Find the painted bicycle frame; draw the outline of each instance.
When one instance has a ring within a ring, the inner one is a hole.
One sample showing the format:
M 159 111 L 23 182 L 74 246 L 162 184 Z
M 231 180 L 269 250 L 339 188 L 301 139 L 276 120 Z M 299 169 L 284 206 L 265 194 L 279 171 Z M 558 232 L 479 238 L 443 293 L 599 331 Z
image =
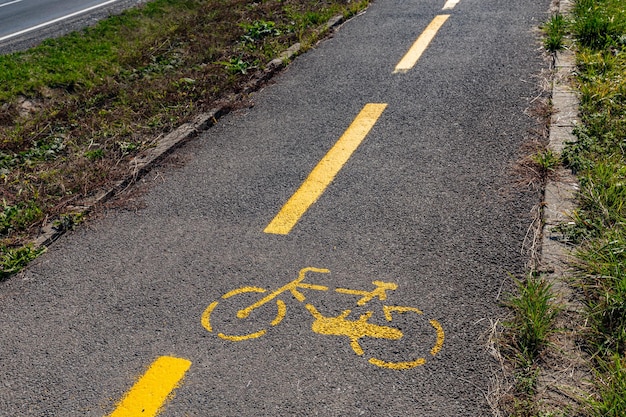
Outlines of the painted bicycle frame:
M 345 310 L 337 316 L 328 317 L 321 314 L 315 306 L 310 303 L 305 303 L 306 308 L 314 319 L 311 327 L 313 332 L 322 335 L 346 337 L 350 340 L 350 346 L 357 355 L 361 356 L 365 353 L 358 340 L 365 338 L 400 340 L 404 335 L 400 329 L 389 326 L 379 325 L 369 321 L 374 311 L 368 311 L 355 320 L 347 319 L 352 310 Z M 297 278 L 235 313 L 238 319 L 247 319 L 254 310 L 276 299 L 277 313 L 269 325 L 276 326 L 284 319 L 287 310 L 285 302 L 280 297 L 286 293 L 290 293 L 299 303 L 304 303 L 307 298 L 301 290 L 328 291 L 329 287 L 304 282 L 307 273 L 331 273 L 328 269 L 309 267 L 301 269 Z M 395 290 L 399 287 L 395 283 L 379 281 L 373 281 L 374 289 L 370 291 L 344 288 L 336 288 L 334 292 L 351 295 L 355 295 L 361 297 L 356 301 L 357 306 L 364 306 L 370 301 L 376 298 L 382 301 L 387 301 L 387 292 Z M 390 362 L 375 358 L 370 358 L 369 363 L 384 368 L 400 370 L 409 369 L 422 365 L 426 362 L 426 358 L 419 358 L 408 361 Z M 419 309 L 412 307 L 383 305 L 383 313 L 388 322 L 393 322 L 393 313 L 403 313 L 410 312 L 420 315 L 424 314 Z M 228 335 L 218 331 L 217 336 L 222 339 L 235 342 L 258 338 L 268 333 L 265 328 L 258 331 L 242 335 Z M 436 320 L 428 320 L 436 333 L 436 341 L 430 352 L 432 356 L 436 355 L 442 348 L 444 340 L 444 330 Z M 248 293 L 267 293 L 266 289 L 258 287 L 242 287 L 225 293 L 220 299 L 225 300 L 238 295 Z M 211 322 L 211 314 L 219 304 L 219 300 L 210 304 L 204 312 L 201 319 L 202 324 L 209 332 L 213 332 L 213 326 Z

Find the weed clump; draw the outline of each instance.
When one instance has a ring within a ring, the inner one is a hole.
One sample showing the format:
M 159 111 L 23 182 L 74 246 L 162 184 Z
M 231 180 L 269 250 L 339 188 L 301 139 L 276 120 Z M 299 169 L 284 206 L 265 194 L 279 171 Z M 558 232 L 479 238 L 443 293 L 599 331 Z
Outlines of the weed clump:
M 0 281 L 1 281 L 7 278 L 11 275 L 22 270 L 26 265 L 46 250 L 43 248 L 35 249 L 30 245 L 26 245 L 18 248 L 11 248 L 4 246 L 0 246 L 0 264 L 2 267 L 0 270 Z
M 544 45 L 546 50 L 553 53 L 563 49 L 564 47 L 564 40 L 566 33 L 567 21 L 559 12 L 551 17 L 551 19 L 545 24 L 543 28 L 545 32 Z
M 561 311 L 561 307 L 555 302 L 551 284 L 542 276 L 536 273 L 531 273 L 524 279 L 515 279 L 516 289 L 508 298 L 506 304 L 513 312 L 512 319 L 504 323 L 506 330 L 504 342 L 507 357 L 514 365 L 514 397 L 510 409 L 511 415 L 517 417 L 537 415 L 538 405 L 535 400 L 538 379 L 541 371 L 540 360 L 544 351 L 550 344 L 550 338 L 555 332 L 554 325 L 558 315 Z
M 509 299 L 508 304 L 514 312 L 514 319 L 508 323 L 508 327 L 514 330 L 513 345 L 524 366 L 531 364 L 537 359 L 543 349 L 548 345 L 549 337 L 554 331 L 553 324 L 560 310 L 554 302 L 550 284 L 542 277 L 532 274 L 525 280 L 516 280 L 517 292 Z

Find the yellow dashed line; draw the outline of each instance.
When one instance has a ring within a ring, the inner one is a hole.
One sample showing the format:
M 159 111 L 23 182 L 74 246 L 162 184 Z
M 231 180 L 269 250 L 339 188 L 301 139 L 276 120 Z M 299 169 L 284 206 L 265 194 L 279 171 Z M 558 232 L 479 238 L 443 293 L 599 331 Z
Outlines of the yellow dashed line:
M 157 415 L 166 400 L 177 386 L 191 365 L 191 362 L 185 359 L 163 356 L 154 361 L 147 371 L 128 392 L 121 402 L 118 405 L 115 411 L 107 417 L 153 417 Z
M 415 42 L 406 54 L 397 65 L 395 68 L 394 73 L 404 73 L 412 69 L 435 36 L 441 27 L 450 16 L 451 15 L 437 15 Z
M 313 170 L 299 188 L 287 202 L 276 216 L 265 229 L 264 233 L 287 235 L 308 209 L 321 195 L 369 132 L 388 104 L 379 104 L 369 103 L 362 110 L 338 141 L 329 151 Z

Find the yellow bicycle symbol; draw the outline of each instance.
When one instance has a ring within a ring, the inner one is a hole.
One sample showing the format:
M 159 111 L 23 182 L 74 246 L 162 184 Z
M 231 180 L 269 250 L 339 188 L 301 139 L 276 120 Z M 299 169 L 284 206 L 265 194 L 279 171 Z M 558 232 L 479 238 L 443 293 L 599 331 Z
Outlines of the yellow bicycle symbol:
M 369 322 L 374 311 L 368 311 L 355 320 L 348 320 L 351 310 L 345 310 L 339 315 L 335 317 L 327 317 L 322 315 L 315 306 L 306 302 L 305 307 L 313 317 L 312 329 L 316 334 L 349 337 L 352 350 L 359 356 L 364 355 L 364 351 L 359 340 L 365 338 L 399 340 L 405 335 L 400 329 Z M 329 273 L 328 269 L 308 267 L 300 270 L 298 278 L 237 312 L 236 317 L 241 320 L 248 318 L 253 311 L 263 306 L 271 301 L 276 300 L 277 312 L 269 326 L 278 326 L 286 315 L 286 303 L 277 297 L 289 291 L 297 301 L 302 303 L 307 299 L 301 290 L 329 291 L 328 287 L 304 282 L 305 277 L 308 272 Z M 387 300 L 387 291 L 397 290 L 397 284 L 380 281 L 373 281 L 375 289 L 370 291 L 341 288 L 334 289 L 337 293 L 360 296 L 356 306 L 362 306 L 376 298 L 382 301 Z M 407 361 L 386 361 L 373 357 L 368 362 L 379 367 L 399 370 L 410 369 L 425 363 L 426 359 L 422 357 Z M 266 334 L 267 329 L 263 328 L 259 330 L 244 334 L 235 335 L 218 332 L 217 336 L 225 340 L 236 342 L 257 338 Z M 394 306 L 383 305 L 383 311 L 385 318 L 388 322 L 393 322 L 393 313 L 405 313 L 410 312 L 421 316 L 423 312 L 414 307 Z M 444 331 L 437 320 L 429 320 L 430 325 L 436 333 L 436 341 L 430 352 L 432 356 L 436 355 L 443 346 L 444 338 Z M 266 289 L 258 287 L 243 287 L 228 292 L 221 297 L 223 301 L 239 295 L 250 293 L 267 293 Z M 220 301 L 214 301 L 205 309 L 201 320 L 202 324 L 209 332 L 213 332 L 213 326 L 211 322 L 211 315 L 218 305 Z

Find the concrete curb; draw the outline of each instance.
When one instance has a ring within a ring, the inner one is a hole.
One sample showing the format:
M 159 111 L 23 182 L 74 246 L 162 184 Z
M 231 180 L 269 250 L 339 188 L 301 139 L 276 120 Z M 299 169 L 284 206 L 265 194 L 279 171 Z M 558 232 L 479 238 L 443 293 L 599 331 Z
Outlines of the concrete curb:
M 556 172 L 555 179 L 549 180 L 546 185 L 543 206 L 542 250 L 541 257 L 542 269 L 557 275 L 562 278 L 568 268 L 569 251 L 567 246 L 559 241 L 560 235 L 553 231 L 556 226 L 570 219 L 570 214 L 576 207 L 575 198 L 578 188 L 577 178 L 569 170 L 561 168 Z M 553 112 L 550 131 L 548 148 L 557 154 L 562 153 L 566 143 L 576 141 L 573 130 L 579 122 L 578 117 L 578 95 L 570 86 L 569 80 L 575 68 L 575 57 L 572 51 L 557 53 L 555 69 L 556 73 L 553 81 L 552 98 Z
M 96 207 L 102 204 L 135 182 L 148 172 L 159 162 L 181 145 L 217 123 L 220 118 L 230 112 L 230 106 L 225 104 L 209 111 L 198 115 L 191 121 L 180 126 L 165 136 L 156 140 L 156 145 L 132 159 L 130 163 L 129 171 L 125 178 L 115 183 L 109 188 L 98 193 L 93 197 L 82 201 L 80 206 L 72 206 L 74 215 L 88 214 Z M 258 90 L 261 85 L 270 79 L 281 70 L 302 51 L 301 43 L 296 43 L 280 54 L 278 58 L 274 59 L 268 63 L 264 71 L 242 88 L 242 93 L 229 97 L 228 102 L 238 101 L 242 96 Z M 47 247 L 67 231 L 68 227 L 61 222 L 54 221 L 42 226 L 40 235 L 33 243 L 35 248 Z M 338 29 L 340 25 L 344 23 L 345 19 L 342 15 L 337 15 L 329 20 L 323 28 L 331 33 Z
M 554 344 L 559 352 L 547 358 L 548 367 L 543 368 L 537 382 L 537 398 L 542 410 L 548 409 L 557 413 L 568 407 L 577 408 L 581 393 L 581 384 L 592 379 L 588 369 L 588 361 L 575 340 L 576 329 L 580 326 L 580 314 L 584 307 L 577 297 L 570 285 L 572 253 L 570 247 L 562 241 L 562 234 L 554 230 L 558 225 L 571 220 L 571 214 L 577 206 L 576 197 L 579 187 L 577 179 L 569 170 L 561 167 L 553 178 L 547 182 L 543 201 L 540 264 L 539 270 L 551 285 L 556 301 L 563 309 L 556 326 L 562 330 L 555 337 Z M 578 115 L 579 99 L 577 93 L 571 86 L 571 79 L 576 68 L 574 52 L 566 50 L 556 54 L 554 65 L 554 77 L 552 81 L 552 98 L 553 112 L 551 123 L 548 148 L 557 154 L 561 154 L 567 142 L 576 142 L 573 130 L 579 123 Z M 563 15 L 568 14 L 572 6 L 572 0 L 560 0 L 558 12 Z
M 575 199 L 579 188 L 577 179 L 570 170 L 560 167 L 555 176 L 547 181 L 542 204 L 541 263 L 540 270 L 549 274 L 555 290 L 560 297 L 568 299 L 571 292 L 569 286 L 561 284 L 569 269 L 570 251 L 567 245 L 561 241 L 561 234 L 554 231 L 555 227 L 571 219 L 570 215 L 576 207 Z M 558 155 L 562 153 L 567 143 L 577 141 L 572 131 L 579 123 L 578 115 L 579 101 L 577 92 L 571 87 L 571 80 L 576 69 L 575 54 L 572 50 L 564 50 L 556 53 L 554 60 L 554 72 L 552 80 L 552 92 L 551 96 L 553 111 L 551 119 L 548 148 Z M 558 12 L 563 15 L 567 15 L 573 6 L 573 0 L 558 0 Z

